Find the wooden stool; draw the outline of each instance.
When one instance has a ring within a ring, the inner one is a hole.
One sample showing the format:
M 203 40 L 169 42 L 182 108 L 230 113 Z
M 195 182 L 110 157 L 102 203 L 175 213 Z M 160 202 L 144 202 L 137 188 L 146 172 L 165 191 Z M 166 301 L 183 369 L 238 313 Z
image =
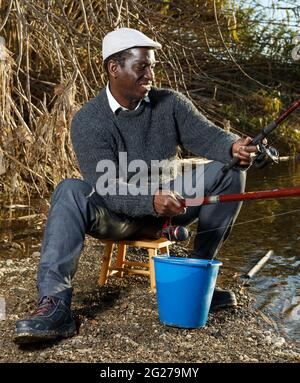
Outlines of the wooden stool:
M 155 277 L 153 256 L 157 255 L 159 249 L 161 254 L 165 254 L 169 255 L 169 245 L 174 243 L 165 238 L 162 238 L 154 240 L 149 239 L 113 241 L 109 240 L 101 240 L 105 245 L 103 260 L 99 276 L 99 284 L 100 286 L 104 285 L 107 281 L 108 276 L 115 274 L 122 278 L 124 272 L 135 274 L 146 275 L 150 276 L 150 287 L 152 291 L 155 290 Z M 127 246 L 134 246 L 148 249 L 148 263 L 129 261 L 125 259 Z M 111 265 L 112 255 L 114 246 L 117 246 L 117 257 L 115 262 Z

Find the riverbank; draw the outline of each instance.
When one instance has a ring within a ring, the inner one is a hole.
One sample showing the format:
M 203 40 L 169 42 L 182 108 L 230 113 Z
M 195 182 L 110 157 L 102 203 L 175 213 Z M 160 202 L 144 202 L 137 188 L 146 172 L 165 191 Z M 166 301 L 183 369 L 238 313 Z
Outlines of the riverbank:
M 271 362 L 300 362 L 300 351 L 296 345 L 283 338 L 276 330 L 271 320 L 262 313 L 252 308 L 253 299 L 239 278 L 235 278 L 229 287 L 236 292 L 238 303 L 238 308 L 210 313 L 206 327 L 202 329 L 183 329 L 164 326 L 159 322 L 155 294 L 149 292 L 148 278 L 137 276 L 129 276 L 122 279 L 115 277 L 110 278 L 108 284 L 103 287 L 97 287 L 98 272 L 101 260 L 103 247 L 97 240 L 88 237 L 80 262 L 78 271 L 74 280 L 73 308 L 79 330 L 77 335 L 72 338 L 42 344 L 19 347 L 13 343 L 14 321 L 23 318 L 34 309 L 36 296 L 35 284 L 39 253 L 33 253 L 28 258 L 0 260 L 0 296 L 6 299 L 6 320 L 0 320 L 0 362 L 176 362 L 195 362 L 199 363 L 222 362 L 240 362 L 244 363 Z M 172 245 L 172 252 L 182 256 L 185 252 L 180 246 Z M 135 259 L 144 257 L 143 250 L 132 250 L 131 254 L 135 253 Z

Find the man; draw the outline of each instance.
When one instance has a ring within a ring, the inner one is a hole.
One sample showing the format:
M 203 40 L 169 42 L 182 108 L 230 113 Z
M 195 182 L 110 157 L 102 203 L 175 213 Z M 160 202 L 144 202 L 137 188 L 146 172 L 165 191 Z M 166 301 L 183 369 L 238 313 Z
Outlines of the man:
M 106 87 L 94 98 L 85 104 L 75 116 L 72 123 L 72 141 L 84 180 L 74 179 L 61 181 L 53 195 L 42 246 L 38 277 L 39 300 L 37 309 L 30 318 L 16 322 L 15 342 L 23 343 L 70 336 L 77 332 L 70 308 L 72 292 L 71 281 L 76 271 L 86 232 L 96 238 L 115 239 L 133 238 L 147 235 L 151 237 L 160 231 L 167 217 L 172 217 L 173 224 L 187 225 L 196 220 L 200 221 L 191 257 L 202 258 L 213 258 L 227 236 L 242 204 L 236 202 L 225 204 L 190 207 L 186 209 L 183 202 L 184 192 L 176 189 L 176 174 L 171 172 L 168 180 L 151 175 L 151 160 L 165 160 L 169 165 L 175 157 L 180 146 L 199 156 L 214 160 L 202 167 L 201 177 L 204 194 L 239 193 L 245 189 L 245 173 L 237 169 L 223 173 L 220 168 L 234 156 L 240 159 L 239 165 L 246 166 L 250 164 L 250 153 L 256 152 L 256 147 L 248 146 L 250 138 L 242 139 L 217 127 L 205 118 L 186 97 L 176 91 L 154 88 L 155 50 L 162 46 L 135 29 L 122 28 L 105 35 L 102 50 L 104 65 L 109 81 Z M 122 159 L 125 153 L 128 163 L 146 164 L 146 176 L 140 177 L 139 181 L 143 186 L 141 193 L 130 193 L 129 177 Z M 211 308 L 229 307 L 237 304 L 233 292 L 215 289 Z M 104 170 L 112 166 L 116 167 L 103 182 Z M 157 188 L 153 191 L 151 180 L 157 182 Z M 196 173 L 192 171 L 188 174 L 194 177 Z

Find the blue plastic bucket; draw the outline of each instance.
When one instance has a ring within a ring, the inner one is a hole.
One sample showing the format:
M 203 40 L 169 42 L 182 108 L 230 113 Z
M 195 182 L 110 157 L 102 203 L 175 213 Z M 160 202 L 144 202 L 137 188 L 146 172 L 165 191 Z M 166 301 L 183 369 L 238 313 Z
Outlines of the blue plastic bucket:
M 206 323 L 219 269 L 222 264 L 220 261 L 188 258 L 182 258 L 166 256 L 154 256 L 154 260 L 158 308 L 159 320 L 164 324 L 184 328 L 193 328 L 204 327 Z

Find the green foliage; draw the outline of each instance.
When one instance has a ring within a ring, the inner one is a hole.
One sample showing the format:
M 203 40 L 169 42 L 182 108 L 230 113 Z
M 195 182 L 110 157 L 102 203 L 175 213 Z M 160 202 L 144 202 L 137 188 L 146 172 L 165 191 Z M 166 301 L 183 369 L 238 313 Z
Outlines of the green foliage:
M 300 96 L 300 62 L 294 61 L 292 56 L 293 44 L 293 39 L 299 31 L 294 27 L 299 19 L 300 6 L 293 0 L 288 3 L 281 1 L 274 1 L 271 9 L 266 8 L 265 2 L 240 0 L 232 2 L 231 7 L 222 10 L 229 21 L 229 30 L 231 34 L 227 35 L 227 43 L 237 64 L 246 72 L 249 78 L 244 76 L 232 77 L 239 94 L 236 99 L 231 97 L 228 104 L 224 96 L 222 100 L 221 113 L 239 130 L 247 134 L 253 135 L 273 120 Z M 300 133 L 298 127 L 300 122 L 299 111 L 294 113 L 280 129 L 276 131 L 274 139 L 281 150 L 286 154 L 300 152 Z M 226 88 L 231 91 L 232 83 Z

